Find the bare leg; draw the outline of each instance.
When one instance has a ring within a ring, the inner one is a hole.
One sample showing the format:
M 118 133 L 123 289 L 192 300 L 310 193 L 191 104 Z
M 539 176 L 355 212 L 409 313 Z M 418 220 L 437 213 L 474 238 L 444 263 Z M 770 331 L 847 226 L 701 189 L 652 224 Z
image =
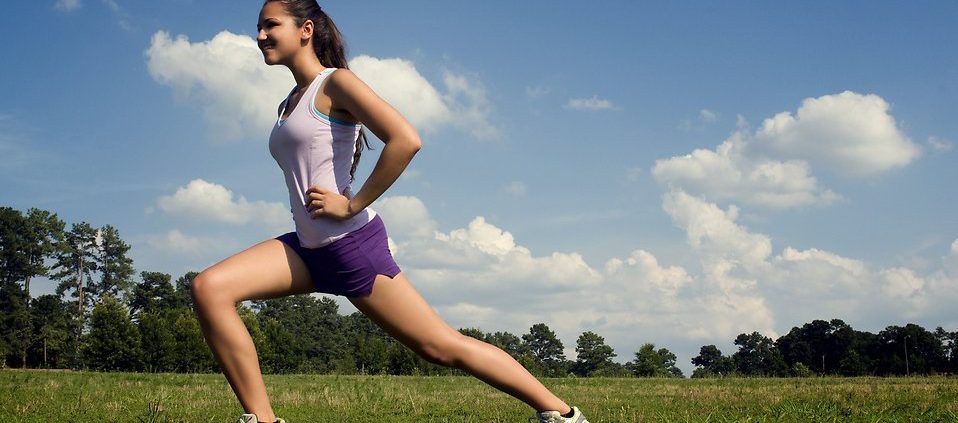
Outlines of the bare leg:
M 446 324 L 425 301 L 401 272 L 394 278 L 378 274 L 371 294 L 367 297 L 349 297 L 350 301 L 360 310 L 398 340 L 428 361 L 450 367 L 459 368 L 500 390 L 526 403 L 538 411 L 555 410 L 564 413 L 571 409 L 567 404 L 553 394 L 522 366 L 507 353 L 492 345 L 461 334 Z
M 220 262 L 201 272 L 193 281 L 192 288 L 196 312 L 205 338 L 233 390 L 246 413 L 256 414 L 259 422 L 274 422 L 276 418 L 268 399 L 253 341 L 236 310 L 237 303 L 247 300 L 272 298 L 313 292 L 313 286 L 304 263 L 294 251 L 280 241 L 272 239 L 255 245 Z

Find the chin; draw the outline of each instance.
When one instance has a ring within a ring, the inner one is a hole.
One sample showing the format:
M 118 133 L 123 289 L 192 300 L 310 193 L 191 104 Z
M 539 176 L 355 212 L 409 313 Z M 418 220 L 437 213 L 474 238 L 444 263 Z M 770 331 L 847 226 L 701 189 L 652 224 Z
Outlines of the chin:
M 266 51 L 260 51 L 263 55 L 264 61 L 267 65 L 272 65 L 277 64 L 277 60 L 275 60 L 275 58 L 271 59 L 270 54 Z

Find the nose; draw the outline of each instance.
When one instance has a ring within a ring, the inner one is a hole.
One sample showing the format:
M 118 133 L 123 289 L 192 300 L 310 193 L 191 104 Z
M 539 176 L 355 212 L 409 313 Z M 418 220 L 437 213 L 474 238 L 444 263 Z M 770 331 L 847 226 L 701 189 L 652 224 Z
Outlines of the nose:
M 265 41 L 266 39 L 265 29 L 260 29 L 257 34 L 257 38 L 255 38 L 259 41 Z

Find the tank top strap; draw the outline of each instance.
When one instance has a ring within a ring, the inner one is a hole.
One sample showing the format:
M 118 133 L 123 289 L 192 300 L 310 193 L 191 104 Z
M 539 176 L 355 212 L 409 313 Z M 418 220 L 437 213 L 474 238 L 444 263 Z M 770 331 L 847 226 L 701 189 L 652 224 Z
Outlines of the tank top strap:
M 309 98 L 314 99 L 319 87 L 323 85 L 324 80 L 338 68 L 326 68 L 318 74 L 314 81 L 309 88 L 307 92 Z

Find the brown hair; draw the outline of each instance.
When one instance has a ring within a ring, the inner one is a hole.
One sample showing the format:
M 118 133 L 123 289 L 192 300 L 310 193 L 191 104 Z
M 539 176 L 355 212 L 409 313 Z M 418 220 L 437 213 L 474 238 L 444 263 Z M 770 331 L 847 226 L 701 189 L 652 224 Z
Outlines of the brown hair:
M 278 1 L 284 4 L 287 12 L 294 17 L 297 25 L 301 27 L 306 20 L 311 20 L 314 25 L 312 40 L 314 51 L 321 64 L 325 67 L 342 68 L 348 69 L 348 64 L 346 58 L 346 50 L 342 35 L 333 21 L 321 8 L 315 0 L 265 0 L 263 4 Z M 364 130 L 360 128 L 359 135 L 356 140 L 356 146 L 350 173 L 350 184 L 353 180 L 355 172 L 359 162 L 364 142 L 366 147 L 372 149 L 365 134 Z

